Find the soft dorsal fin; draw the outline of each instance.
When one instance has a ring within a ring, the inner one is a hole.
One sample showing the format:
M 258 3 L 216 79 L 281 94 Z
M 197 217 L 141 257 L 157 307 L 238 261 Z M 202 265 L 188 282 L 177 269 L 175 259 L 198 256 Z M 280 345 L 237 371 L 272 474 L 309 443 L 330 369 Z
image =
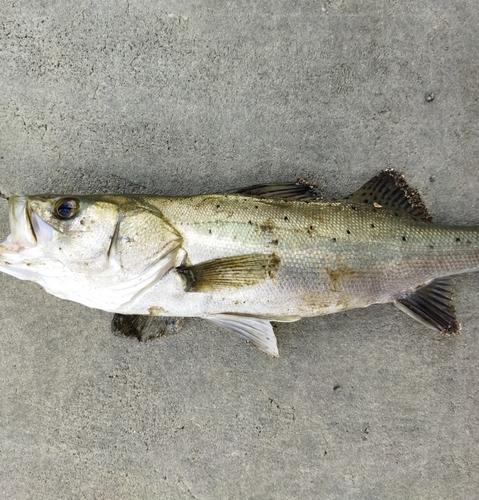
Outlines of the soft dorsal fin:
M 161 316 L 131 315 L 124 315 L 116 313 L 111 324 L 111 329 L 113 334 L 119 336 L 136 338 L 141 342 L 147 341 L 155 338 L 173 335 L 180 331 L 184 322 L 184 318 L 180 318 Z
M 217 315 L 204 316 L 204 318 L 222 327 L 239 335 L 246 340 L 262 351 L 274 357 L 279 356 L 276 338 L 272 327 L 269 321 L 253 317 L 242 316 L 233 314 L 215 314 Z
M 456 319 L 455 310 L 453 302 L 453 282 L 451 277 L 444 277 L 436 279 L 425 285 L 416 289 L 415 291 L 398 299 L 394 303 L 399 309 L 420 322 L 444 333 L 455 334 L 460 330 L 460 326 Z
M 176 268 L 177 272 L 181 274 L 186 281 L 186 290 L 192 292 L 204 292 L 255 285 L 261 281 L 275 276 L 281 260 L 274 254 L 247 254 L 243 255 L 221 258 L 203 262 L 192 266 L 183 266 Z
M 348 202 L 371 205 L 378 208 L 380 207 L 392 210 L 399 210 L 428 221 L 432 219 L 428 212 L 417 191 L 414 190 L 409 187 L 402 174 L 392 169 L 388 169 L 381 172 L 365 184 L 353 194 L 345 198 Z
M 227 193 L 238 194 L 263 198 L 272 198 L 284 200 L 305 201 L 314 201 L 320 199 L 320 196 L 317 191 L 317 187 L 303 179 L 299 178 L 295 183 L 283 183 L 259 184 L 245 187 L 230 191 Z

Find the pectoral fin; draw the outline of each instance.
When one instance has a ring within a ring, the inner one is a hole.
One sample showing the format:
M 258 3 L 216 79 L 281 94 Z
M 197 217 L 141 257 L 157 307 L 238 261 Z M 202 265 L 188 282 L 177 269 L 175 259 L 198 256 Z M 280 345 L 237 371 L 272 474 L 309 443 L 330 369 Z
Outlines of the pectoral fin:
M 455 310 L 452 297 L 453 295 L 453 283 L 451 277 L 443 277 L 435 280 L 417 289 L 412 293 L 398 299 L 394 304 L 399 309 L 423 324 L 445 333 L 454 334 L 460 330 L 460 326 L 456 319 Z
M 160 316 L 130 315 L 115 314 L 111 324 L 111 329 L 113 334 L 119 336 L 136 338 L 141 342 L 147 341 L 155 338 L 173 335 L 179 332 L 183 326 L 184 318 L 180 318 Z
M 280 263 L 280 259 L 274 254 L 250 254 L 223 258 L 204 262 L 193 266 L 182 266 L 175 269 L 185 278 L 187 291 L 198 292 L 218 291 L 227 288 L 233 288 L 254 285 L 268 278 L 274 278 Z
M 262 351 L 271 356 L 275 357 L 279 356 L 275 334 L 269 321 L 252 317 L 247 317 L 230 314 L 218 314 L 204 317 L 206 319 L 226 329 L 236 333 Z

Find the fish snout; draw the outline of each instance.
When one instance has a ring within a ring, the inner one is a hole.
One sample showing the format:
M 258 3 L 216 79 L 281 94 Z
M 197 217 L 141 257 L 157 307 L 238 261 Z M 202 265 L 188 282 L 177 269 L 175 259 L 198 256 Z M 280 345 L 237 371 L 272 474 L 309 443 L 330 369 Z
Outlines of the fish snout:
M 32 225 L 30 213 L 29 214 L 28 200 L 26 196 L 11 196 L 9 199 L 9 217 L 11 233 L 7 238 L 7 242 L 16 247 L 25 248 L 35 246 L 37 241 Z

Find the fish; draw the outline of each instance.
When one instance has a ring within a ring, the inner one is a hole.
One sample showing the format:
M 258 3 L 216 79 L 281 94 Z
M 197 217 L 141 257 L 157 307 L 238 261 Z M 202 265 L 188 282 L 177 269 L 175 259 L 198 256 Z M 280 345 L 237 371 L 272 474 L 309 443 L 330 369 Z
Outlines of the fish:
M 20 279 L 34 281 L 55 296 L 113 313 L 112 330 L 116 333 L 146 339 L 173 334 L 181 327 L 183 317 L 200 317 L 237 334 L 271 356 L 278 356 L 278 346 L 271 322 L 286 322 L 384 303 L 391 303 L 423 324 L 446 334 L 457 334 L 460 328 L 453 303 L 453 275 L 479 270 L 479 227 L 435 224 L 416 190 L 410 188 L 401 172 L 386 168 L 350 196 L 335 200 L 322 200 L 315 186 L 305 181 L 248 186 L 233 191 L 184 197 L 136 195 L 18 195 L 9 197 L 9 217 L 11 232 L 0 246 L 0 271 Z

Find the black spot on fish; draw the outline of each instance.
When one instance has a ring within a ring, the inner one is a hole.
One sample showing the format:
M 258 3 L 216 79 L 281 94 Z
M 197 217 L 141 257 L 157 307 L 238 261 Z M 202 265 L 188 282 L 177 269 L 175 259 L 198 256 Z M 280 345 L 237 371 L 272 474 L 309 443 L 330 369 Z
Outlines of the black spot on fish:
M 375 226 L 372 222 L 371 227 L 371 228 L 375 228 Z
M 284 219 L 286 221 L 288 221 L 289 220 L 287 216 L 285 216 Z
M 404 236 L 402 236 L 402 240 L 405 241 L 406 241 L 406 237 Z
M 458 236 L 455 241 L 458 242 L 462 241 L 461 240 Z
M 349 229 L 347 230 L 346 231 L 348 235 L 352 233 L 351 232 Z
M 333 237 L 332 240 L 334 242 L 338 241 L 337 240 L 337 239 Z

